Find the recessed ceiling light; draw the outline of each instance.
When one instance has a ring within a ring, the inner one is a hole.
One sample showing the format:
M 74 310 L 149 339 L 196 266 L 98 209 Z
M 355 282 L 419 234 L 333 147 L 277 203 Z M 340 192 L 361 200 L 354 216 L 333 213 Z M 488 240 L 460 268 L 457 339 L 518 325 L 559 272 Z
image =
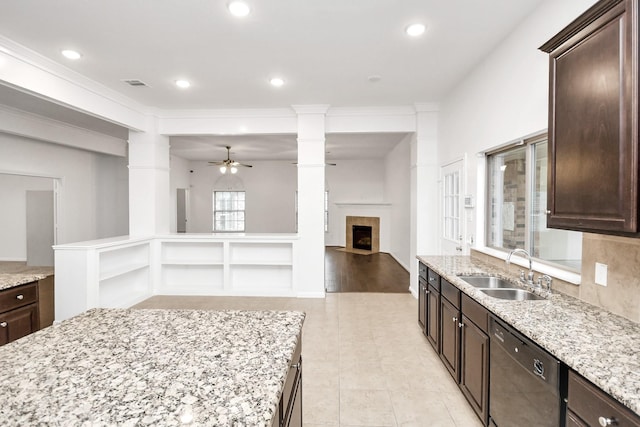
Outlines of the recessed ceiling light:
M 187 88 L 191 85 L 189 81 L 185 80 L 176 80 L 175 84 L 179 87 L 182 88 Z
M 275 77 L 270 79 L 270 84 L 275 87 L 280 87 L 284 85 L 284 81 L 283 79 L 278 77 Z
M 65 49 L 67 50 L 61 50 L 62 55 L 66 57 L 68 59 L 75 60 L 80 59 L 82 55 L 78 52 L 74 50 Z
M 233 1 L 228 4 L 228 8 L 231 14 L 237 17 L 244 17 L 249 14 L 251 10 L 248 4 L 243 1 Z
M 410 25 L 405 29 L 406 34 L 410 36 L 415 37 L 419 36 L 425 32 L 426 28 L 427 27 L 423 24 L 418 23 Z

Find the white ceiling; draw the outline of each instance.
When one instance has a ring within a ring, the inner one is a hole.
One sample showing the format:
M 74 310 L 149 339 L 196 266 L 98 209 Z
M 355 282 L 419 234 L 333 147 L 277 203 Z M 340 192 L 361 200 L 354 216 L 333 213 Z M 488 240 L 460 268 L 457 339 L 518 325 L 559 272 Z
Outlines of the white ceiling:
M 247 18 L 239 19 L 228 14 L 225 0 L 120 0 L 98 1 L 62 0 L 2 0 L 0 15 L 0 34 L 24 46 L 131 98 L 142 104 L 160 109 L 279 108 L 297 104 L 327 104 L 338 107 L 411 105 L 416 102 L 438 102 L 529 13 L 544 0 L 247 0 L 253 10 Z M 171 140 L 174 149 L 186 156 L 213 155 L 210 146 L 225 146 L 229 137 L 190 137 Z M 282 157 L 291 148 L 290 137 L 268 136 L 260 146 L 275 149 L 280 143 Z M 344 159 L 356 151 L 362 152 L 362 135 L 353 135 L 349 143 L 336 144 L 333 151 L 344 149 Z M 427 32 L 412 40 L 403 33 L 407 24 L 420 21 L 427 25 Z M 71 62 L 59 55 L 63 48 L 74 48 L 83 54 L 82 60 Z M 367 140 L 376 145 L 397 143 L 399 135 L 387 136 Z M 281 88 L 270 87 L 267 80 L 274 75 L 282 76 L 287 83 Z M 173 83 L 180 78 L 188 79 L 193 85 L 188 89 L 178 89 Z M 140 79 L 150 87 L 130 87 L 122 79 Z M 237 136 L 230 145 L 252 145 L 252 138 Z M 381 76 L 380 82 L 372 83 L 367 78 L 373 75 Z
M 191 160 L 221 160 L 226 158 L 226 146 L 231 146 L 231 159 L 240 161 L 263 160 L 278 160 L 297 161 L 297 135 L 291 134 L 284 135 L 261 135 L 257 136 L 249 135 L 219 136 L 177 136 L 171 137 L 171 153 L 180 157 Z M 405 137 L 406 133 L 386 133 L 364 134 L 327 134 L 325 144 L 327 161 L 358 159 L 371 159 L 382 158 Z

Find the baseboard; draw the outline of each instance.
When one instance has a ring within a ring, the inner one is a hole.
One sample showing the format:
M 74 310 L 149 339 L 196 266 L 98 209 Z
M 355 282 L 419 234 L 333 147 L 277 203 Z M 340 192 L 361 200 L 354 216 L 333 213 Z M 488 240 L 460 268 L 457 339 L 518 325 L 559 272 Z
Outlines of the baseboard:
M 325 298 L 327 294 L 323 291 L 321 292 L 298 292 L 297 295 L 298 298 Z
M 25 258 L 0 258 L 0 262 L 27 262 L 27 259 Z

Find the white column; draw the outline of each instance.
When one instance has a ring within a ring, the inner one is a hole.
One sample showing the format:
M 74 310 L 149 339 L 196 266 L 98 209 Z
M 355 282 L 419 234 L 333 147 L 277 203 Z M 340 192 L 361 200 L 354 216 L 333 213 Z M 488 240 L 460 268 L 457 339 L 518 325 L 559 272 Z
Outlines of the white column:
M 410 257 L 412 261 L 410 273 L 410 286 L 412 294 L 417 295 L 418 283 L 418 266 L 417 255 L 439 255 L 439 225 L 440 221 L 439 208 L 440 204 L 438 186 L 438 159 L 437 154 L 438 108 L 437 104 L 416 104 L 416 134 L 411 143 L 411 248 Z
M 325 158 L 325 122 L 328 105 L 297 105 L 293 107 L 298 116 L 298 232 L 297 294 L 302 297 L 324 297 L 325 293 L 324 280 L 324 254 L 325 250 L 324 241 L 325 236 L 324 227 Z
M 149 119 L 150 123 L 146 132 L 130 132 L 129 139 L 129 235 L 134 236 L 150 236 L 169 233 L 170 227 L 170 194 L 169 167 L 170 163 L 169 146 L 169 137 L 158 134 L 156 119 Z

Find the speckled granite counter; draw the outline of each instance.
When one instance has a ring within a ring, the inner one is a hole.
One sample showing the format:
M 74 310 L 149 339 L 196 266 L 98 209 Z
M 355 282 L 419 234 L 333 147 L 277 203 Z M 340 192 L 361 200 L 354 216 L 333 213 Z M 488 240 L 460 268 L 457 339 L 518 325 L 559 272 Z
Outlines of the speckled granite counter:
M 142 425 L 169 426 L 185 424 L 200 425 L 269 426 L 277 405 L 302 326 L 305 314 L 300 312 L 94 309 L 0 348 L 0 388 L 3 398 L 0 414 L 3 426 L 47 425 L 122 426 Z
M 23 284 L 32 282 L 53 275 L 54 271 L 54 267 L 34 267 L 28 266 L 23 262 L 0 262 L 0 290 L 8 289 Z
M 576 299 L 559 293 L 553 293 L 549 299 L 532 301 L 507 301 L 490 297 L 456 276 L 486 273 L 507 278 L 501 270 L 466 256 L 418 256 L 419 260 L 511 325 L 576 371 L 611 395 L 640 416 L 640 325 Z

